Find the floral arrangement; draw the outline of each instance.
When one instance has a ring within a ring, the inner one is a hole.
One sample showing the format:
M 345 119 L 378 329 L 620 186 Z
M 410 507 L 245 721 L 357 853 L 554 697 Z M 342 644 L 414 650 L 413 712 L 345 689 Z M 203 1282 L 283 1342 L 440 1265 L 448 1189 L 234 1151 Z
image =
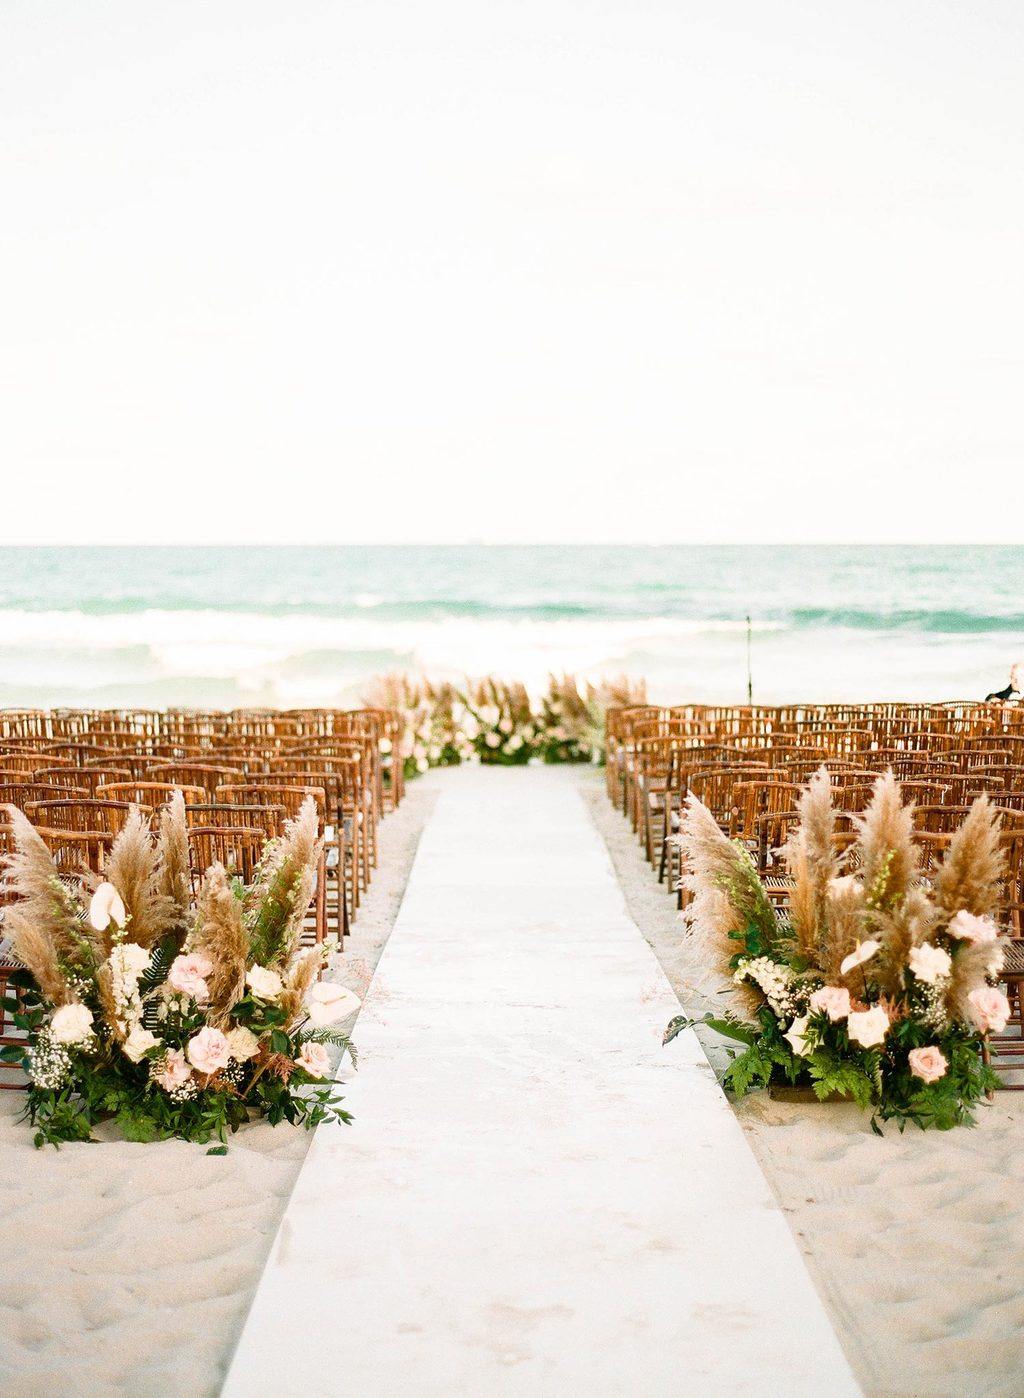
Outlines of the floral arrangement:
M 573 676 L 550 677 L 548 688 L 535 707 L 525 686 L 490 676 L 467 682 L 462 690 L 447 682 L 436 683 L 397 673 L 377 678 L 365 697 L 367 704 L 397 711 L 404 721 L 399 753 L 407 779 L 435 767 L 456 765 L 475 758 L 484 763 L 518 765 L 539 754 L 548 763 L 605 761 L 604 718 L 606 708 L 646 702 L 644 687 L 625 678 L 586 685 L 584 691 Z
M 464 710 L 463 727 L 480 762 L 501 765 L 523 765 L 535 754 L 538 744 L 538 732 L 528 692 L 522 684 L 488 677 L 468 686 L 463 698 Z
M 694 895 L 685 914 L 692 948 L 725 1009 L 702 1020 L 745 1047 L 732 1055 L 724 1083 L 737 1095 L 778 1082 L 811 1087 L 818 1098 L 849 1097 L 872 1112 L 872 1126 L 889 1119 L 945 1129 L 974 1121 L 972 1109 L 996 1083 L 983 1051 L 987 1034 L 1004 1029 L 1010 1005 L 995 983 L 1003 962 L 1003 937 L 994 919 L 1003 867 L 998 820 L 986 796 L 977 800 L 929 880 L 923 877 L 913 836 L 912 807 L 905 806 L 891 772 L 878 779 L 869 808 L 855 821 L 856 837 L 841 856 L 828 774 L 824 768 L 808 784 L 800 803 L 800 820 L 783 852 L 790 882 L 789 908 L 777 914 L 747 849 L 723 836 L 710 812 L 692 795 L 687 801 L 678 842 L 683 852 L 684 886 Z M 682 1015 L 667 1028 L 666 1041 L 697 1021 Z
M 409 780 L 433 767 L 457 765 L 472 756 L 473 747 L 461 724 L 462 700 L 452 685 L 413 679 L 401 673 L 377 678 L 365 698 L 369 705 L 395 710 L 402 717 L 403 727 L 399 753 L 405 778 Z
M 7 909 L 6 929 L 23 970 L 11 978 L 19 994 L 6 1002 L 27 1043 L 2 1050 L 6 1061 L 20 1061 L 29 1077 L 26 1116 L 36 1126 L 35 1145 L 90 1139 L 96 1123 L 113 1117 L 127 1139 L 146 1141 L 175 1136 L 191 1141 L 220 1143 L 251 1116 L 314 1126 L 325 1120 L 349 1121 L 331 1081 L 330 1044 L 352 1048 L 334 1026 L 358 1008 L 359 999 L 343 987 L 318 979 L 333 945 L 299 946 L 300 933 L 313 890 L 320 847 L 316 809 L 310 799 L 279 840 L 269 842 L 250 886 L 244 886 L 217 863 L 207 871 L 193 899 L 184 804 L 178 792 L 161 811 L 156 834 L 140 811 L 134 809 L 106 858 L 102 878 L 90 889 L 63 879 L 42 839 L 20 810 L 7 807 L 16 849 L 8 858 L 7 883 L 17 898 Z
M 538 715 L 539 747 L 545 763 L 589 763 L 595 761 L 602 750 L 603 713 L 592 700 L 583 697 L 574 678 L 570 676 L 557 677 L 552 675 L 549 680 L 548 690 L 542 698 Z

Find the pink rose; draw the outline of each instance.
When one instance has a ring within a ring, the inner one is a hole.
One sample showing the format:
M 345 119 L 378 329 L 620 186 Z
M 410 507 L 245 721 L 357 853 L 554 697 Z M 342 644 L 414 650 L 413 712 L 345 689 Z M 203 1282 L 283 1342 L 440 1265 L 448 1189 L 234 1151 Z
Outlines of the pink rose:
M 986 942 L 995 941 L 998 936 L 998 929 L 991 918 L 976 916 L 962 909 L 949 921 L 948 932 L 952 937 L 973 942 Z
M 322 1044 L 307 1041 L 302 1046 L 299 1054 L 295 1061 L 298 1066 L 303 1069 L 311 1076 L 317 1078 L 326 1078 L 330 1071 L 330 1061 L 328 1052 Z
M 206 1027 L 199 1031 L 189 1042 L 187 1051 L 188 1059 L 197 1070 L 205 1074 L 212 1074 L 226 1067 L 231 1057 L 230 1046 L 225 1036 L 221 1031 L 211 1027 Z
M 982 1033 L 994 1032 L 998 1033 L 1005 1029 L 1010 1013 L 1009 1003 L 1005 995 L 996 988 L 984 986 L 972 990 L 967 997 L 971 1008 L 971 1013 L 975 1023 Z
M 836 1022 L 846 1018 L 850 1014 L 851 1004 L 849 991 L 844 988 L 825 985 L 811 995 L 809 1003 L 812 1011 L 825 1012 L 831 1022 Z
M 183 1052 L 178 1049 L 170 1049 L 163 1058 L 159 1072 L 151 1073 L 153 1081 L 169 1092 L 179 1089 L 191 1078 L 191 1070 Z
M 908 1061 L 912 1073 L 926 1083 L 932 1083 L 945 1075 L 948 1065 L 946 1058 L 936 1044 L 911 1050 L 908 1055 Z
M 200 953 L 177 956 L 170 968 L 167 979 L 171 987 L 179 993 L 188 996 L 198 1004 L 205 1003 L 209 998 L 209 990 L 206 978 L 213 972 L 213 963 L 204 955 Z

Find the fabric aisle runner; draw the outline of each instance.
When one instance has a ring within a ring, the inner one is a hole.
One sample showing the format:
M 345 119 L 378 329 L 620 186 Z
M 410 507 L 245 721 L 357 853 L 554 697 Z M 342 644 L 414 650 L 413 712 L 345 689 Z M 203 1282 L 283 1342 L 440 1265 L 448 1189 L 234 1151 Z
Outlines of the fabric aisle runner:
M 619 886 L 570 770 L 471 768 L 451 771 L 423 836 L 395 928 L 355 1029 L 361 1062 L 346 1091 L 355 1124 L 319 1128 L 274 1242 L 225 1386 L 229 1396 L 265 1391 L 330 1395 L 673 1395 L 706 1392 L 840 1395 L 859 1392 L 788 1227 L 693 1034 L 661 1047 L 662 1029 L 680 1007 L 654 956 L 626 911 Z

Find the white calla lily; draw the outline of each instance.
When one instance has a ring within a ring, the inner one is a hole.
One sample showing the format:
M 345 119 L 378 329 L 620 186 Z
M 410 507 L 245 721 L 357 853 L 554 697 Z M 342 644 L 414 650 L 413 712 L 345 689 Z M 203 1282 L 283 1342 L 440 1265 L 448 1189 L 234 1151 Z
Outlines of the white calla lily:
M 127 922 L 127 914 L 123 900 L 114 885 L 109 882 L 102 882 L 95 891 L 90 902 L 89 919 L 91 926 L 98 932 L 105 931 L 112 921 L 122 930 Z

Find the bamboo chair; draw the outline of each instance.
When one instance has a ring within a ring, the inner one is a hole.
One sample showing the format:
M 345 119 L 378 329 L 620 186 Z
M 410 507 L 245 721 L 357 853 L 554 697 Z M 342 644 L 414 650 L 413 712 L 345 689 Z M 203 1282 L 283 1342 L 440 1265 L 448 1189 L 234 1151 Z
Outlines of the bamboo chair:
M 103 797 L 76 797 L 74 798 L 48 799 L 27 802 L 25 812 L 35 825 L 64 833 L 94 834 L 98 832 L 115 837 L 123 828 L 132 809 L 131 802 Z
M 247 885 L 252 883 L 266 843 L 264 831 L 246 826 L 208 825 L 189 829 L 188 833 L 193 893 L 197 895 L 202 877 L 215 863 L 222 863 L 230 876 L 238 877 Z
M 177 790 L 182 793 L 187 807 L 191 803 L 202 803 L 209 800 L 209 793 L 203 787 L 185 786 L 173 782 L 155 781 L 133 781 L 127 782 L 99 783 L 96 788 L 97 797 L 130 803 L 137 806 L 148 815 L 153 815 Z
M 237 774 L 237 769 L 231 766 L 205 762 L 179 762 L 166 764 L 160 763 L 151 764 L 147 774 L 147 780 L 158 782 L 169 782 L 180 787 L 199 788 L 207 794 L 207 798 L 212 797 L 217 787 Z
M 257 805 L 265 803 L 282 810 L 291 818 L 297 817 L 307 799 L 314 799 L 318 816 L 318 836 L 325 840 L 317 871 L 317 888 L 315 898 L 317 943 L 324 939 L 327 925 L 328 881 L 333 876 L 336 893 L 336 928 L 340 948 L 349 932 L 349 897 L 346 888 L 344 847 L 327 843 L 327 797 L 323 787 L 283 785 L 270 778 L 266 783 L 226 784 L 217 788 L 216 799 L 227 804 L 248 802 Z M 342 843 L 345 835 L 336 827 Z

